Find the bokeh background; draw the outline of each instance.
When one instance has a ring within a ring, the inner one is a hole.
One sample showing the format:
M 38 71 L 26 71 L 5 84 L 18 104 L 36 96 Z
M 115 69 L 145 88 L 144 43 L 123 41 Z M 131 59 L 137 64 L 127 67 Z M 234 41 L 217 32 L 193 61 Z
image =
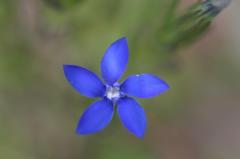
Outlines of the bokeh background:
M 0 159 L 7 159 L 131 159 L 135 158 L 144 159 L 240 159 L 240 59 L 240 19 L 239 14 L 240 2 L 236 0 L 215 18 L 207 32 L 194 42 L 184 47 L 180 47 L 173 51 L 165 49 L 161 43 L 164 31 L 161 27 L 165 21 L 172 17 L 169 11 L 174 0 L 33 0 L 0 0 Z M 81 96 L 69 86 L 63 74 L 62 65 L 66 63 L 84 66 L 100 74 L 99 64 L 108 44 L 123 36 L 128 37 L 130 52 L 130 57 L 128 69 L 123 78 L 131 74 L 145 72 L 157 74 L 169 83 L 171 88 L 168 92 L 152 99 L 140 100 L 148 116 L 148 129 L 143 140 L 138 139 L 127 131 L 121 124 L 117 115 L 105 130 L 95 135 L 87 136 L 79 136 L 75 134 L 75 127 L 83 110 L 93 101 Z M 197 0 L 180 0 L 177 6 L 176 12 L 179 16 L 190 5 L 197 2 Z

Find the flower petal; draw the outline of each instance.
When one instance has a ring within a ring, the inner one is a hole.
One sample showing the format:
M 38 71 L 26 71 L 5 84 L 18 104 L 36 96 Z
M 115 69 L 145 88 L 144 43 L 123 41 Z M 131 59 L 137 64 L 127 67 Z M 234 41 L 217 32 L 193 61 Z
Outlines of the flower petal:
M 64 70 L 65 76 L 74 89 L 75 89 L 81 94 L 88 97 L 103 97 L 106 89 L 102 82 L 101 81 L 97 76 L 96 74 L 90 71 L 85 68 L 79 66 L 71 65 L 64 65 Z
M 105 54 L 101 62 L 101 67 L 102 75 L 105 81 L 110 85 L 112 85 L 121 77 L 125 70 L 128 62 L 128 50 L 127 39 L 125 38 L 121 38 L 110 45 L 105 53 Z
M 77 127 L 76 131 L 78 134 L 85 135 L 99 132 L 100 131 L 106 127 L 110 122 L 112 119 L 114 113 L 114 109 L 113 104 L 110 100 L 106 99 L 102 99 L 104 100 L 98 101 L 90 105 L 85 111 L 81 117 Z
M 148 74 L 142 74 L 138 75 L 132 75 L 127 78 L 123 83 L 121 86 L 121 91 L 131 96 L 142 98 L 147 98 L 155 96 L 160 94 L 164 92 L 169 89 L 169 87 L 167 83 L 158 77 L 154 75 Z
M 118 109 L 117 107 L 118 114 L 120 118 L 122 123 L 129 131 L 137 136 L 137 137 L 141 138 L 145 135 L 144 134 L 146 127 L 146 118 L 144 110 L 134 99 L 127 97 L 120 99 L 117 104 L 118 104 Z

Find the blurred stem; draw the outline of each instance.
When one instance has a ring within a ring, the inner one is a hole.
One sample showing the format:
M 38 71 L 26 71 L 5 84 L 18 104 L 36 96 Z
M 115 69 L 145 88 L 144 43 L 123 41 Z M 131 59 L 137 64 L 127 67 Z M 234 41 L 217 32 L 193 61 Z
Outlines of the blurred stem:
M 172 0 L 170 4 L 168 9 L 167 10 L 163 20 L 163 24 L 162 29 L 164 30 L 169 27 L 169 26 L 171 23 L 173 19 L 176 15 L 175 16 L 176 10 L 180 2 L 180 0 Z

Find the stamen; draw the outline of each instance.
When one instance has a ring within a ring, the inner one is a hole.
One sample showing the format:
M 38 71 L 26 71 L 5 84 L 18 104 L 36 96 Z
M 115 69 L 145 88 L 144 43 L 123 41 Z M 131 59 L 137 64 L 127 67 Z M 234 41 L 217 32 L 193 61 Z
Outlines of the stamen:
M 118 86 L 107 86 L 106 93 L 105 95 L 109 100 L 116 101 L 122 96 L 120 91 L 120 87 Z

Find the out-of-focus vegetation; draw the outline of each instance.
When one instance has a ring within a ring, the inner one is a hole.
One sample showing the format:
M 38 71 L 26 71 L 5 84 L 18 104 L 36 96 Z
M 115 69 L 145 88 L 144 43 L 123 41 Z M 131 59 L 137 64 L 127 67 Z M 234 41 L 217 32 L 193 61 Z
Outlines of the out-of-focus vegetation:
M 193 0 L 103 0 L 99 1 L 95 0 L 0 0 L 0 132 L 0 158 L 9 159 L 99 159 L 130 159 L 134 158 L 143 159 L 238 159 L 240 155 L 238 150 L 240 145 L 240 130 L 239 126 L 240 116 L 240 92 L 239 79 L 240 68 L 239 44 L 240 38 L 238 10 L 240 5 L 238 1 L 219 14 L 200 14 L 204 9 L 201 2 Z M 123 36 L 128 37 L 130 52 L 130 60 L 125 77 L 133 73 L 147 72 L 159 75 L 168 82 L 171 88 L 167 93 L 150 100 L 140 100 L 148 115 L 148 128 L 144 140 L 139 140 L 125 130 L 116 115 L 110 125 L 101 133 L 89 136 L 77 136 L 74 131 L 81 113 L 93 101 L 81 96 L 70 87 L 63 76 L 62 67 L 63 63 L 74 64 L 84 66 L 100 74 L 99 65 L 102 56 L 109 43 Z

